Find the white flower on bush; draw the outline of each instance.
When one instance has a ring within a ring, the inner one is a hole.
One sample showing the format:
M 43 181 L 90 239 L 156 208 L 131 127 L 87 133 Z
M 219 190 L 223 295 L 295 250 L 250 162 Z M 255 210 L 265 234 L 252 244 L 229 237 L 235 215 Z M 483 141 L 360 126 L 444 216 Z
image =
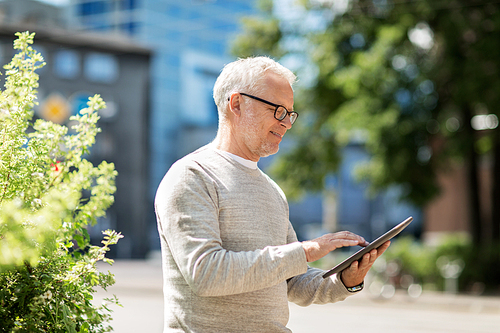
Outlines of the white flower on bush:
M 42 302 L 46 304 L 52 297 L 52 292 L 49 290 L 47 290 L 44 294 L 40 295 L 39 298 Z
M 49 290 L 42 296 L 46 299 L 50 299 L 49 300 L 52 298 L 52 294 L 50 290 Z

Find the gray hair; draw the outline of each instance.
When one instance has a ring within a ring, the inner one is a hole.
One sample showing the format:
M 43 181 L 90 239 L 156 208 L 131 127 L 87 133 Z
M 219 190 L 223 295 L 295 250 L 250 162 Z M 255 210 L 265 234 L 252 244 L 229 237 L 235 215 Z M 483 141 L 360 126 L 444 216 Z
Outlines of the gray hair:
M 243 92 L 251 94 L 260 94 L 264 88 L 261 83 L 264 78 L 264 74 L 268 72 L 276 74 L 289 82 L 291 87 L 296 81 L 296 76 L 291 71 L 269 57 L 260 56 L 258 57 L 251 57 L 237 60 L 226 65 L 217 79 L 213 89 L 213 97 L 218 109 L 219 117 L 219 122 L 225 119 L 225 115 L 228 99 L 234 92 Z

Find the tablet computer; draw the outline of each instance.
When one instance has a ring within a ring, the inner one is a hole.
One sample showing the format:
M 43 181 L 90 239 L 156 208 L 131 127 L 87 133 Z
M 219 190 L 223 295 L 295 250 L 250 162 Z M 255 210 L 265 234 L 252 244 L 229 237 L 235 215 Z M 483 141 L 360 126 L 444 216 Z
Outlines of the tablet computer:
M 413 219 L 412 217 L 408 217 L 407 219 L 397 225 L 375 240 L 365 247 L 361 249 L 328 271 L 323 275 L 323 278 L 326 278 L 336 273 L 340 272 L 351 265 L 354 261 L 359 260 L 363 257 L 363 255 L 369 252 L 373 249 L 375 249 L 379 247 L 387 241 L 391 239 L 398 234 L 411 223 Z

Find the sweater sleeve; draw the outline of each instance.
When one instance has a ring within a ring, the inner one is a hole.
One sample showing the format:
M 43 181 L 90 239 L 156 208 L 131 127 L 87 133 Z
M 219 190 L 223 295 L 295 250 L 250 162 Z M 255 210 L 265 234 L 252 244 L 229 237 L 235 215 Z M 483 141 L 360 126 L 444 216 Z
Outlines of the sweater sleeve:
M 300 243 L 296 242 L 278 246 L 270 246 L 252 251 L 229 251 L 223 248 L 219 228 L 218 193 L 214 181 L 200 168 L 174 165 L 160 184 L 155 201 L 155 206 L 160 236 L 166 244 L 181 274 L 194 293 L 200 296 L 217 296 L 237 294 L 257 290 L 276 285 L 307 270 L 305 254 Z
M 332 303 L 345 300 L 349 296 L 356 294 L 358 292 L 349 292 L 337 274 L 335 274 L 325 279 L 322 277 L 325 271 L 315 268 L 308 267 L 307 272 L 303 274 L 300 274 L 288 280 L 288 300 L 301 306 L 307 306 L 313 304 L 321 304 Z M 288 241 L 294 243 L 297 239 L 296 235 L 291 225 L 290 224 L 289 231 Z

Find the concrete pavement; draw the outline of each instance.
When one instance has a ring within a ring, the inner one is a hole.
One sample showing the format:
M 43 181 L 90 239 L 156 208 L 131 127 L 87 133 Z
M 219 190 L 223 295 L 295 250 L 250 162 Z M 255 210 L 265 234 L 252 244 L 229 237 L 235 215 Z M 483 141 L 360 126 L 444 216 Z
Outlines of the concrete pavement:
M 329 332 L 354 332 L 363 331 L 393 333 L 409 332 L 414 333 L 452 332 L 475 333 L 500 333 L 500 297 L 453 295 L 425 292 L 419 298 L 414 299 L 403 293 L 397 294 L 389 300 L 375 300 L 366 289 L 358 295 L 349 298 L 343 302 L 325 305 L 315 305 L 303 308 L 290 303 L 290 320 L 288 326 L 294 333 Z M 115 285 L 108 289 L 107 295 L 100 290 L 95 297 L 98 303 L 103 297 L 115 294 L 124 307 L 112 306 L 114 319 L 111 323 L 115 332 L 122 333 L 161 333 L 163 325 L 162 273 L 159 260 L 141 261 L 131 261 L 119 260 L 112 266 L 103 263 L 99 265 L 101 271 L 110 271 L 115 275 L 116 281 Z

